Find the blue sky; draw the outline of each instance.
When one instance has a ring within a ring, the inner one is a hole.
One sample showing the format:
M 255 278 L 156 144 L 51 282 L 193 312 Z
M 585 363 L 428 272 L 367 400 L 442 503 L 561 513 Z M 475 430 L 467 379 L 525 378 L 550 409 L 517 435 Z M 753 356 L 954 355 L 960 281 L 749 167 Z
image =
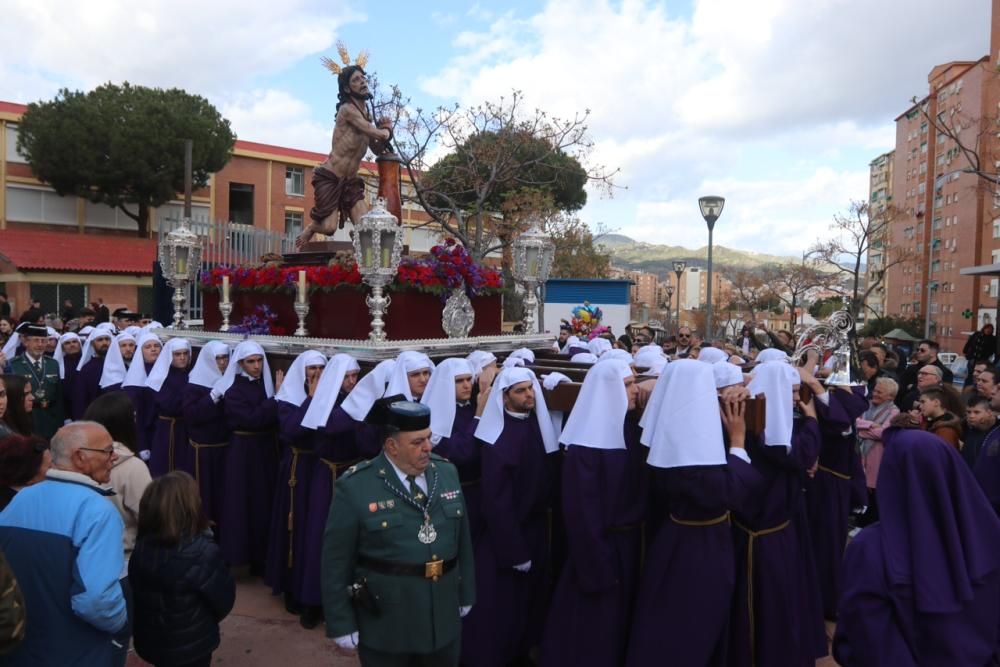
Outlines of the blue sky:
M 906 109 L 910 97 L 926 93 L 926 76 L 935 63 L 982 58 L 988 50 L 989 0 L 952 0 L 945 6 L 936 0 L 694 0 L 687 2 L 569 0 L 497 3 L 421 2 L 359 3 L 334 0 L 215 0 L 150 0 L 138 4 L 115 0 L 87 2 L 10 0 L 0 30 L 7 54 L 0 64 L 0 99 L 22 102 L 51 97 L 60 86 L 87 89 L 107 80 L 186 88 L 210 98 L 233 123 L 240 138 L 326 152 L 335 101 L 335 79 L 318 65 L 340 38 L 353 53 L 366 48 L 382 81 L 396 83 L 418 105 L 474 104 L 522 89 L 530 105 L 564 116 L 588 108 L 593 162 L 622 169 L 617 183 L 628 188 L 607 200 L 594 193 L 580 217 L 592 224 L 600 222 L 640 240 L 697 247 L 707 242 L 696 204 L 699 194 L 716 193 L 727 197 L 727 207 L 716 228 L 716 243 L 750 250 L 796 255 L 818 238 L 826 237 L 831 216 L 867 194 L 868 162 L 894 145 L 893 118 Z

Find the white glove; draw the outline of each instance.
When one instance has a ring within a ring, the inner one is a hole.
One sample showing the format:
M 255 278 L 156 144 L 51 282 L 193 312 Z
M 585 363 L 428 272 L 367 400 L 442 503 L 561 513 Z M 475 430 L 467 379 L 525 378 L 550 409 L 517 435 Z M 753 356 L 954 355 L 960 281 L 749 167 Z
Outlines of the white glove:
M 352 650 L 357 647 L 359 635 L 357 631 L 350 634 L 338 637 L 333 640 L 339 648 Z
M 520 572 L 525 573 L 529 572 L 531 568 L 531 562 L 530 560 L 526 562 L 518 565 L 513 566 L 514 569 Z
M 210 396 L 214 403 L 218 403 L 222 399 L 223 395 L 220 391 L 213 387 L 210 392 Z
M 573 382 L 568 376 L 558 372 L 553 372 L 541 377 L 543 378 L 542 384 L 544 388 L 551 391 L 559 384 L 566 382 Z
M 522 358 L 518 357 L 508 356 L 503 363 L 503 367 L 508 368 L 524 366 L 526 361 Z
M 151 457 L 151 451 L 147 449 L 145 450 L 141 450 L 139 453 L 139 457 L 144 461 L 149 461 Z
M 471 610 L 473 605 L 468 605 L 470 606 L 460 606 L 459 610 L 460 614 L 461 615 L 459 616 L 464 618 Z

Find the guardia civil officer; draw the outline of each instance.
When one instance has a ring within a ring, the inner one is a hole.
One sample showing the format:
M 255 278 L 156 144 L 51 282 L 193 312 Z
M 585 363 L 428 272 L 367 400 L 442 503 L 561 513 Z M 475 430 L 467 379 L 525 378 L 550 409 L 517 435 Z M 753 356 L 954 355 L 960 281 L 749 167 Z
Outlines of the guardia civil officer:
M 365 420 L 383 429 L 381 454 L 348 470 L 337 482 L 324 536 L 322 586 L 327 633 L 341 650 L 357 650 L 362 666 L 404 665 L 455 667 L 459 661 L 461 626 L 460 619 L 471 607 L 475 598 L 473 556 L 469 526 L 456 466 L 431 452 L 430 410 L 426 406 L 406 400 L 400 395 L 378 400 Z
M 27 325 L 19 329 L 20 337 L 24 344 L 24 353 L 10 361 L 11 373 L 25 377 L 30 384 L 34 400 L 32 413 L 34 424 L 34 433 L 48 440 L 52 438 L 55 433 L 63 424 L 65 420 L 59 364 L 54 358 L 44 355 L 48 340 L 48 331 L 44 326 Z

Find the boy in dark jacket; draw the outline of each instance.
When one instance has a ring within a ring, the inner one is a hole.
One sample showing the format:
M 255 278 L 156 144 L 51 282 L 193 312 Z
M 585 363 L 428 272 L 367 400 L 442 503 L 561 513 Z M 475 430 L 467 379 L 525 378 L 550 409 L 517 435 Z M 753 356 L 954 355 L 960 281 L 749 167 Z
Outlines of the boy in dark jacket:
M 129 563 L 129 575 L 133 590 L 135 610 L 134 643 L 137 654 L 157 667 L 182 667 L 209 666 L 213 652 L 220 644 L 219 623 L 232 609 L 235 599 L 235 584 L 207 527 L 197 485 L 191 475 L 176 470 L 156 480 L 147 488 L 140 503 L 137 543 Z

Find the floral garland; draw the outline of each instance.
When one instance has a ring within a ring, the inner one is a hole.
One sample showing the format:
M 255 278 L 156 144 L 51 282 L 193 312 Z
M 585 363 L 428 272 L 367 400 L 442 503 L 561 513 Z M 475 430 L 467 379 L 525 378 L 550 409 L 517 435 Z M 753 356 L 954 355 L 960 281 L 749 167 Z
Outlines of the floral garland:
M 394 280 L 388 289 L 399 291 L 411 290 L 441 295 L 463 287 L 469 297 L 499 293 L 504 288 L 501 272 L 476 263 L 463 246 L 449 238 L 441 245 L 434 245 L 429 255 L 420 258 L 403 257 Z M 200 272 L 200 286 L 202 290 L 216 289 L 222 285 L 224 276 L 229 276 L 230 290 L 293 293 L 297 289 L 299 271 L 305 270 L 310 292 L 331 290 L 343 287 L 359 287 L 364 285 L 356 264 L 351 260 L 339 260 L 324 266 L 286 266 L 268 265 L 256 268 L 220 266 Z

